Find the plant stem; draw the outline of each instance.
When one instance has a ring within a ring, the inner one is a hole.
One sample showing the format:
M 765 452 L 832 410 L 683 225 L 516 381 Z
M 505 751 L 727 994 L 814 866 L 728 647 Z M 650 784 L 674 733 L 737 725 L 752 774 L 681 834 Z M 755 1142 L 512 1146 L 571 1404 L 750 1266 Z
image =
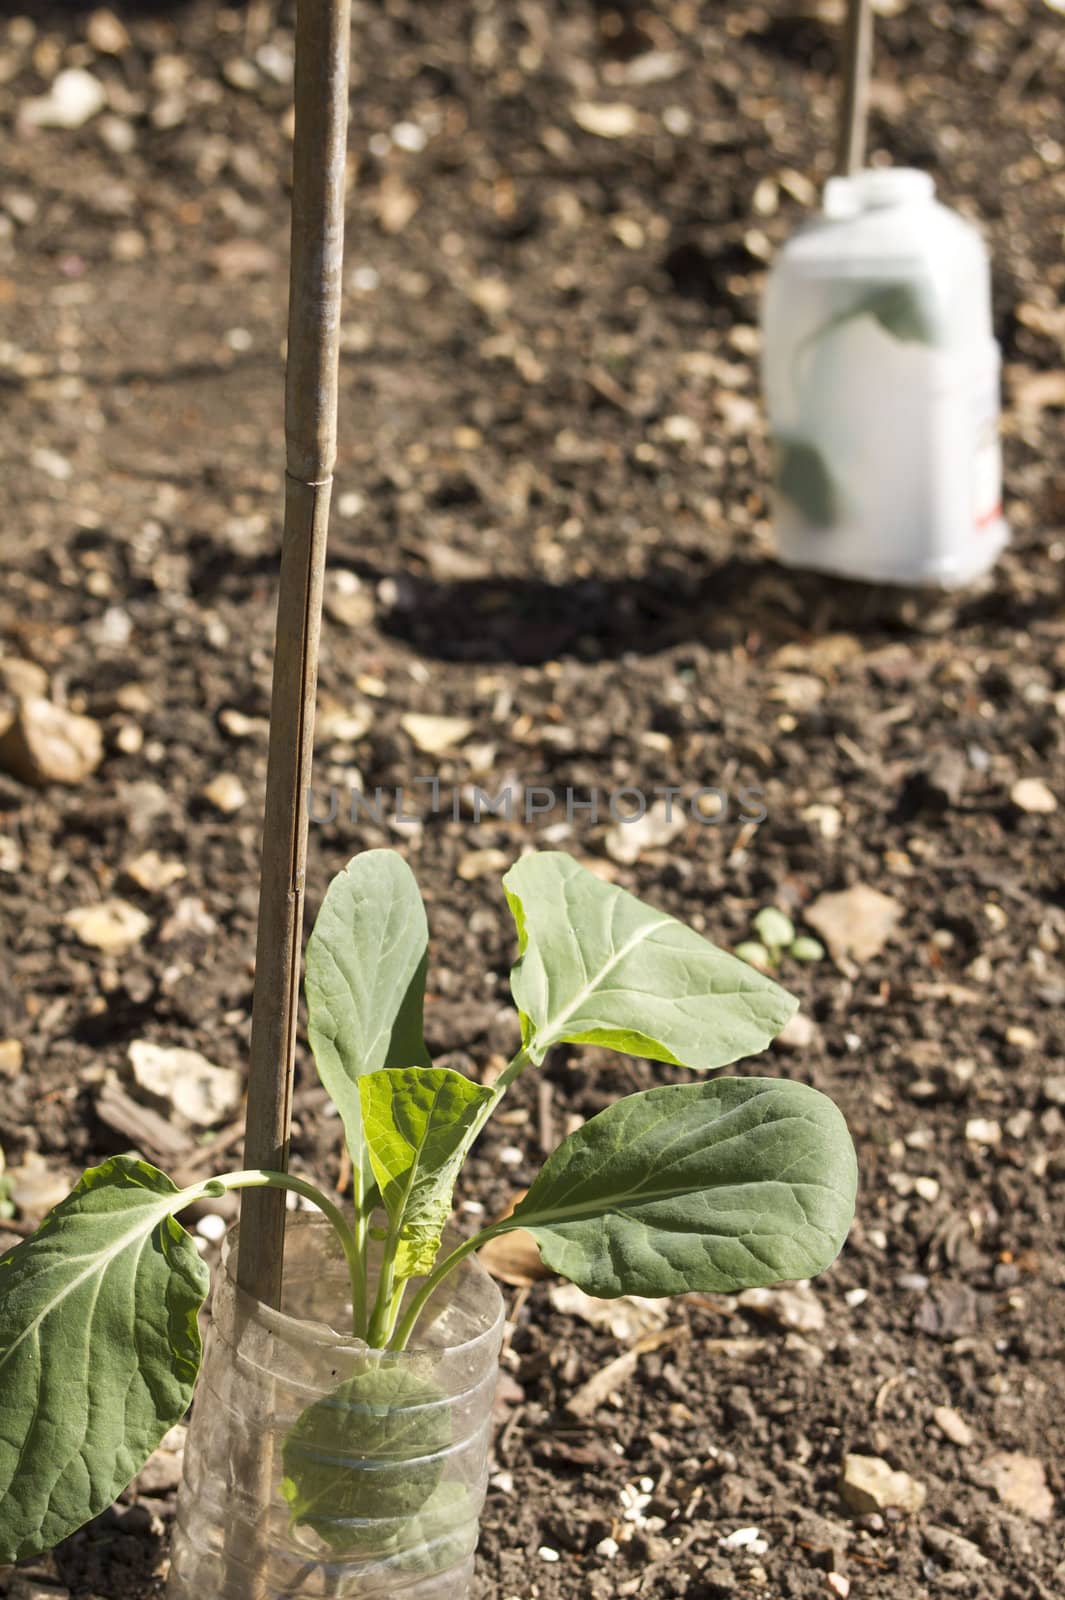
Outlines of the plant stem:
M 392 1331 L 390 1310 L 394 1295 L 395 1255 L 398 1238 L 395 1230 L 390 1228 L 384 1248 L 380 1267 L 376 1297 L 367 1335 L 367 1341 L 373 1349 L 385 1348 Z
M 493 1224 L 460 1244 L 437 1265 L 421 1286 L 388 1345 L 391 1350 L 400 1351 L 404 1350 L 426 1305 L 436 1290 L 453 1269 L 458 1266 L 465 1257 L 477 1250 L 499 1231 L 506 1231 L 500 1224 Z
M 263 1188 L 288 1189 L 310 1200 L 322 1211 L 338 1236 L 348 1267 L 352 1293 L 354 1332 L 359 1338 L 360 1302 L 364 1321 L 366 1295 L 364 1265 L 364 1252 L 360 1251 L 357 1235 L 339 1208 L 315 1185 L 291 1173 L 274 1172 L 263 1169 L 251 1169 L 220 1175 L 202 1182 L 183 1191 L 183 1204 L 231 1190 Z

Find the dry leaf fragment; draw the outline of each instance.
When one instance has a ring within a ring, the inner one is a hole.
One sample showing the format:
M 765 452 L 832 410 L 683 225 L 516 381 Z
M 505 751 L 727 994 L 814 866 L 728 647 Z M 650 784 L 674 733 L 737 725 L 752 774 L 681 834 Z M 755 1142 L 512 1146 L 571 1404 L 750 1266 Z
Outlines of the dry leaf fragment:
M 867 885 L 859 883 L 844 891 L 821 895 L 804 913 L 805 921 L 821 935 L 834 959 L 840 962 L 852 958 L 862 965 L 881 952 L 899 921 L 903 908 L 899 902 Z
M 406 713 L 400 719 L 400 725 L 418 749 L 424 753 L 434 755 L 453 749 L 473 731 L 475 725 L 466 718 L 415 713 Z
M 1004 1504 L 1036 1521 L 1049 1521 L 1054 1513 L 1054 1498 L 1047 1485 L 1044 1465 L 1039 1459 L 1015 1452 L 996 1452 L 983 1463 L 992 1484 Z
M 210 1127 L 222 1120 L 238 1107 L 242 1091 L 242 1076 L 236 1069 L 217 1066 L 197 1051 L 181 1047 L 167 1048 L 146 1040 L 134 1040 L 129 1047 L 129 1058 L 135 1080 L 141 1088 L 166 1101 L 188 1122 L 198 1127 Z
M 110 954 L 120 954 L 130 949 L 141 940 L 151 927 L 151 920 L 136 907 L 121 899 L 111 899 L 95 905 L 73 909 L 64 916 L 64 922 L 82 943 Z
M 549 1299 L 554 1308 L 566 1315 L 578 1316 L 592 1327 L 608 1330 L 619 1341 L 630 1342 L 650 1331 L 664 1326 L 669 1317 L 669 1299 L 652 1299 L 635 1296 L 624 1296 L 610 1300 L 599 1299 L 588 1295 L 573 1283 L 562 1281 L 549 1290 Z

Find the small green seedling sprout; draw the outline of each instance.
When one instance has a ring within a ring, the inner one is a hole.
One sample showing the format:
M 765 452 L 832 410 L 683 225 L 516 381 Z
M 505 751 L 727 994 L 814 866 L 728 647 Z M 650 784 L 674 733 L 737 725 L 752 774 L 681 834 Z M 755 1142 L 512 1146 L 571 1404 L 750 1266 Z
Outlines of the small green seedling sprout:
M 758 912 L 752 924 L 756 937 L 735 947 L 734 954 L 740 959 L 764 972 L 776 972 L 785 957 L 804 963 L 814 963 L 823 959 L 825 954 L 823 946 L 811 936 L 798 934 L 791 919 L 775 908 L 767 907 Z
M 397 1364 L 431 1298 L 460 1261 L 489 1240 L 517 1227 L 534 1235 L 546 1265 L 595 1297 L 664 1296 L 691 1291 L 724 1293 L 815 1275 L 833 1262 L 847 1234 L 855 1203 L 856 1161 L 846 1123 L 832 1102 L 811 1087 L 774 1078 L 730 1077 L 661 1086 L 623 1098 L 586 1122 L 559 1145 L 512 1214 L 442 1253 L 456 1180 L 472 1145 L 519 1075 L 540 1068 L 553 1046 L 592 1044 L 707 1073 L 763 1050 L 793 1014 L 797 1002 L 765 975 L 559 853 L 530 853 L 507 872 L 503 883 L 519 940 L 510 985 L 520 1018 L 522 1046 L 490 1087 L 432 1063 L 422 1033 L 429 929 L 413 873 L 398 854 L 380 849 L 357 855 L 327 891 L 306 951 L 308 1034 L 318 1073 L 342 1119 L 353 1171 L 353 1205 L 348 1211 L 296 1174 L 256 1170 L 227 1173 L 180 1189 L 148 1161 L 124 1154 L 89 1170 L 35 1232 L 0 1259 L 0 1562 L 10 1562 L 52 1547 L 115 1500 L 191 1401 L 201 1355 L 198 1315 L 209 1287 L 209 1271 L 176 1216 L 202 1197 L 257 1186 L 284 1187 L 315 1202 L 334 1228 L 350 1275 L 351 1330 L 366 1346 L 365 1362 L 328 1401 L 307 1407 L 282 1443 L 282 1490 L 294 1523 L 306 1523 L 334 1551 L 352 1542 L 359 1519 L 373 1513 L 446 1527 L 458 1489 L 420 1458 L 444 1459 L 444 1439 L 397 1436 L 430 1407 L 411 1407 L 411 1376 Z M 340 1413 L 365 1419 L 367 1459 L 384 1448 L 388 1471 L 333 1469 L 330 1441 Z M 757 924 L 768 949 L 795 942 L 788 919 L 765 911 Z

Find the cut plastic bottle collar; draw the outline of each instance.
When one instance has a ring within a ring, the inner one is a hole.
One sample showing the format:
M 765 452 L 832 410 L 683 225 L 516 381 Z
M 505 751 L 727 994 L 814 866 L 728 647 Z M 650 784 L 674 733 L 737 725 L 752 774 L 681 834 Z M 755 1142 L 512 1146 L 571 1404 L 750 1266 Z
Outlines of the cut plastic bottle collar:
M 868 210 L 926 202 L 934 199 L 935 187 L 931 175 L 918 169 L 891 168 L 863 171 L 852 176 L 837 176 L 827 180 L 823 202 L 824 215 L 833 219 L 849 218 Z

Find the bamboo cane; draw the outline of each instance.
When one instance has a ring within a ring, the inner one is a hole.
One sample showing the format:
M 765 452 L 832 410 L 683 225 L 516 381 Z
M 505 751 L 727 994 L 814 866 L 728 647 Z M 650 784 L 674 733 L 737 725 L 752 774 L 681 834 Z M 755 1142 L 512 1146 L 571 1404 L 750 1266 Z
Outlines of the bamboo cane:
M 329 506 L 336 449 L 338 374 L 350 40 L 350 0 L 299 0 L 296 28 L 295 104 L 288 346 L 285 398 L 286 458 L 285 502 L 272 695 L 244 1164 L 281 1170 L 287 1168 L 295 1049 L 315 696 Z M 237 1277 L 242 1290 L 273 1306 L 280 1304 L 285 1214 L 281 1190 L 248 1190 L 242 1200 Z
M 296 25 L 295 102 L 288 338 L 285 396 L 286 467 L 284 516 L 272 694 L 245 1144 L 245 1165 L 284 1170 L 288 1163 L 308 827 L 307 799 L 311 770 L 319 640 L 330 498 L 336 449 L 339 345 L 350 45 L 350 0 L 299 0 Z M 226 1525 L 224 1593 L 264 1600 L 268 1590 L 273 1454 L 270 1433 L 245 1436 L 235 1431 L 230 1444 L 229 1483 L 258 1509 L 253 1525 L 240 1518 Z M 284 1193 L 265 1189 L 244 1192 L 236 1271 L 239 1287 L 255 1300 L 280 1307 L 285 1229 Z
M 843 175 L 852 175 L 861 169 L 865 161 L 869 105 L 869 94 L 873 49 L 873 25 L 872 0 L 848 0 L 848 12 L 843 57 L 843 81 L 837 162 L 837 171 Z

